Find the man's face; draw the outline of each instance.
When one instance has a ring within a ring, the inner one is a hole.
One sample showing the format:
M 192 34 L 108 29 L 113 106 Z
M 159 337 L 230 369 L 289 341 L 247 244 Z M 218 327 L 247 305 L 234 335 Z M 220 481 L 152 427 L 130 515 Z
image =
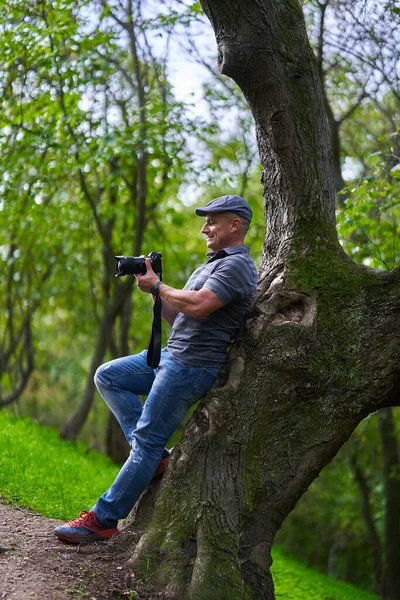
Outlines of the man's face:
M 215 252 L 229 246 L 237 244 L 237 224 L 240 223 L 239 219 L 232 218 L 232 214 L 222 213 L 208 213 L 205 219 L 205 223 L 200 231 L 206 236 L 207 248 Z

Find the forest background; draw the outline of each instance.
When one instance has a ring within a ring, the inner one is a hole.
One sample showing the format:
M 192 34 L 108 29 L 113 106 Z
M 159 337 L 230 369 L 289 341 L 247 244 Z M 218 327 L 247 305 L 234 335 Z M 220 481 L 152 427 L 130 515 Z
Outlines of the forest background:
M 179 289 L 204 256 L 205 248 L 193 207 L 224 193 L 244 195 L 256 214 L 247 239 L 254 260 L 260 262 L 265 229 L 259 165 L 252 119 L 242 96 L 232 81 L 218 74 L 215 42 L 199 4 L 181 0 L 129 2 L 98 0 L 19 1 L 0 2 L 0 172 L 0 261 L 2 266 L 0 328 L 0 406 L 58 429 L 64 439 L 81 440 L 121 463 L 127 454 L 126 444 L 93 386 L 93 373 L 103 361 L 146 348 L 152 321 L 151 302 L 137 290 L 133 278 L 115 278 L 114 254 L 137 255 L 162 251 L 165 281 Z M 400 7 L 383 0 L 303 2 L 310 40 L 316 53 L 330 129 L 336 183 L 338 232 L 345 249 L 355 260 L 379 269 L 392 269 L 399 264 L 400 110 Z M 387 517 L 392 502 L 400 500 L 399 412 L 387 408 L 363 422 L 346 445 L 301 500 L 279 534 L 277 541 L 294 555 L 325 572 L 379 593 L 391 538 Z M 127 19 L 121 4 L 131 9 Z

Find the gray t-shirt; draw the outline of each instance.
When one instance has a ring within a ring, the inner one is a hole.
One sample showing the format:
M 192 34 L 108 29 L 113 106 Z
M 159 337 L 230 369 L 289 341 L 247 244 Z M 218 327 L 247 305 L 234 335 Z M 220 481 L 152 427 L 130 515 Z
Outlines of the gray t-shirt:
M 239 327 L 246 317 L 252 304 L 257 284 L 257 273 L 255 265 L 249 255 L 249 248 L 243 245 L 227 247 L 226 249 L 210 254 L 210 259 L 195 270 L 185 285 L 184 290 L 199 290 L 205 286 L 213 291 L 225 305 L 204 318 L 196 318 L 178 312 L 172 328 L 168 343 L 168 349 L 172 356 L 186 363 L 197 366 L 214 366 L 218 368 L 223 365 L 227 357 L 227 351 L 236 334 Z

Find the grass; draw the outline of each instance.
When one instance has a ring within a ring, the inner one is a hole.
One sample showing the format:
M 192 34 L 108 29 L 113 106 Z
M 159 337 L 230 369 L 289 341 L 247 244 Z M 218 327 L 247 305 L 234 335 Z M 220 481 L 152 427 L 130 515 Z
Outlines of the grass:
M 79 443 L 75 445 L 61 440 L 57 431 L 44 428 L 28 419 L 16 418 L 4 411 L 0 411 L 0 496 L 5 500 L 34 510 L 52 518 L 67 520 L 74 518 L 83 510 L 88 510 L 96 500 L 110 486 L 119 469 L 100 453 L 88 450 L 84 445 Z
M 118 471 L 117 467 L 99 453 L 89 450 L 82 444 L 75 445 L 60 440 L 57 431 L 46 429 L 28 419 L 15 418 L 7 412 L 0 410 L 0 496 L 3 500 L 31 509 L 52 518 L 69 520 L 77 516 L 81 510 L 90 508 L 101 494 L 109 487 Z M 280 548 L 274 548 L 273 553 L 274 562 L 272 568 L 275 586 L 276 600 L 378 600 L 377 596 L 360 590 L 346 583 L 332 579 L 310 569 L 285 555 Z
M 274 581 L 276 600 L 378 600 L 378 596 L 361 590 L 347 583 L 333 579 L 317 572 L 294 560 L 286 556 L 281 549 L 275 547 L 272 552 L 273 558 L 272 572 Z

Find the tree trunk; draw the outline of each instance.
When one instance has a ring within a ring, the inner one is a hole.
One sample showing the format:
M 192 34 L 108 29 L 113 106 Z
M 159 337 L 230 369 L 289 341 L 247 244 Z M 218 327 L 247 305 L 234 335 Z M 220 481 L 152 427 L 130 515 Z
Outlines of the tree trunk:
M 339 205 L 343 207 L 348 196 L 348 194 L 339 195 L 338 193 L 344 188 L 345 184 L 342 174 L 341 159 L 340 129 L 340 123 L 337 122 L 332 115 L 332 119 L 328 120 L 329 124 L 331 140 L 332 154 L 333 168 L 335 185 L 335 189 L 337 193 L 337 201 Z
M 86 420 L 91 408 L 93 401 L 95 388 L 93 380 L 96 370 L 103 360 L 110 341 L 115 320 L 125 300 L 132 293 L 133 281 L 130 277 L 126 284 L 118 287 L 115 291 L 115 295 L 113 301 L 106 307 L 104 315 L 99 326 L 95 348 L 91 361 L 82 400 L 75 412 L 66 422 L 61 432 L 62 439 L 67 439 L 76 440 Z
M 115 224 L 113 216 L 103 222 L 98 214 L 96 203 L 90 195 L 83 171 L 80 168 L 80 179 L 83 190 L 94 213 L 96 222 L 103 244 L 103 263 L 104 267 L 103 282 L 103 291 L 104 313 L 100 324 L 95 348 L 90 367 L 82 400 L 76 411 L 66 423 L 61 434 L 62 438 L 76 439 L 87 418 L 93 402 L 95 389 L 93 379 L 96 370 L 103 360 L 111 339 L 111 333 L 118 315 L 120 315 L 122 323 L 126 325 L 125 338 L 122 342 L 122 350 L 126 349 L 128 336 L 129 322 L 126 318 L 126 310 L 130 305 L 129 300 L 131 296 L 134 282 L 132 277 L 126 285 L 116 287 L 112 301 L 110 301 L 110 293 L 113 288 L 114 276 L 114 262 L 112 248 L 112 232 Z M 116 19 L 117 23 L 128 33 L 129 43 L 128 47 L 133 64 L 132 81 L 136 83 L 140 112 L 140 142 L 138 146 L 139 155 L 137 165 L 133 169 L 133 175 L 129 185 L 132 207 L 135 211 L 135 229 L 133 239 L 133 255 L 138 256 L 141 251 L 146 224 L 147 176 L 148 155 L 147 148 L 147 95 L 145 82 L 146 64 L 144 71 L 139 57 L 135 29 L 136 25 L 133 15 L 133 4 L 129 1 L 126 6 L 126 22 Z M 112 441 L 113 446 L 118 448 L 116 459 L 120 457 L 120 451 L 124 444 L 122 431 L 117 430 L 114 419 L 109 418 L 106 437 L 106 445 Z M 109 188 L 110 205 L 114 207 L 119 199 L 115 189 Z M 109 164 L 111 176 L 116 172 L 117 162 L 112 159 Z
M 90 367 L 88 373 L 86 381 L 85 388 L 81 402 L 71 417 L 67 420 L 62 429 L 61 434 L 62 439 L 76 440 L 86 420 L 92 405 L 94 397 L 94 385 L 93 381 L 96 370 L 103 360 L 108 344 L 109 337 L 112 329 L 112 321 L 105 315 L 99 327 L 95 349 L 91 359 Z
M 382 595 L 383 588 L 382 585 L 382 551 L 381 544 L 374 520 L 370 499 L 370 490 L 367 479 L 361 467 L 358 462 L 355 453 L 350 458 L 350 465 L 352 469 L 354 477 L 359 489 L 360 493 L 362 509 L 361 511 L 371 549 L 375 582 L 375 590 L 378 595 Z
M 117 464 L 123 464 L 130 452 L 130 446 L 124 435 L 122 430 L 118 422 L 110 410 L 107 419 L 107 423 L 105 441 L 105 447 L 107 456 Z M 125 301 L 122 307 L 120 315 L 119 332 L 120 331 L 118 349 L 116 346 L 112 354 L 113 358 L 117 358 L 121 356 L 126 356 L 130 353 L 128 335 L 132 312 L 132 298 L 129 296 Z
M 146 211 L 147 188 L 146 183 L 147 158 L 147 153 L 144 154 L 139 161 L 138 170 L 138 184 L 136 204 L 135 232 L 133 254 L 135 257 L 141 255 L 146 223 L 145 215 Z M 130 445 L 126 439 L 124 434 L 113 414 L 109 411 L 107 422 L 105 441 L 105 447 L 107 456 L 117 464 L 123 464 L 129 454 L 130 449 Z M 130 295 L 125 298 L 120 311 L 118 354 L 112 357 L 126 356 L 130 353 L 129 342 L 129 330 L 133 311 L 132 296 Z
M 385 558 L 384 591 L 383 597 L 388 600 L 400 600 L 400 473 L 399 450 L 393 412 L 392 408 L 387 408 L 379 412 L 379 426 L 382 442 L 384 470 L 385 504 Z
M 118 422 L 110 410 L 108 413 L 105 441 L 106 453 L 109 458 L 118 465 L 122 465 L 126 460 L 130 451 L 130 446 L 124 435 Z
M 339 246 L 335 229 L 334 202 L 335 190 L 326 118 L 315 59 L 307 39 L 301 7 L 297 0 L 277 2 L 270 0 L 202 0 L 202 4 L 216 32 L 221 72 L 233 78 L 243 91 L 254 116 L 262 166 L 267 228 L 255 307 L 230 353 L 228 368 L 194 414 L 173 454 L 156 500 L 146 493 L 139 505 L 139 517 L 129 525 L 129 534 L 135 533 L 131 564 L 136 576 L 149 579 L 155 595 L 162 590 L 174 599 L 207 600 L 273 600 L 274 592 L 271 574 L 271 548 L 276 534 L 288 514 L 325 465 L 329 463 L 357 425 L 369 412 L 398 402 L 400 319 L 400 271 L 380 273 L 351 262 Z
M 334 179 L 336 193 L 340 192 L 344 186 L 344 181 L 342 176 L 341 163 L 340 126 L 340 122 L 337 121 L 334 114 L 327 94 L 325 82 L 326 74 L 324 64 L 325 36 L 325 31 L 327 27 L 326 22 L 326 12 L 329 5 L 329 1 L 319 2 L 317 6 L 319 11 L 319 32 L 316 50 L 317 70 L 321 83 L 322 95 L 326 113 L 327 115 L 331 146 Z M 337 196 L 338 203 L 343 204 L 344 200 L 339 196 Z

